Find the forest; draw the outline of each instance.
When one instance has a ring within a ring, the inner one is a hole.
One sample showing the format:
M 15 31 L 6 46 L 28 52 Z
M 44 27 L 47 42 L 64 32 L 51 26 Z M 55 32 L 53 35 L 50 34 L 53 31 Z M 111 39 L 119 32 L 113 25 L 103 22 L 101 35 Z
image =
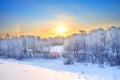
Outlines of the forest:
M 37 36 L 33 36 L 29 35 L 25 36 L 13 37 L 8 34 L 7 34 L 5 38 L 0 37 L 0 57 L 5 58 L 12 58 L 20 60 L 28 58 L 44 58 L 51 59 L 64 58 L 64 64 L 73 64 L 76 62 L 89 62 L 94 64 L 96 63 L 101 65 L 106 64 L 113 66 L 118 65 L 120 65 L 120 27 L 113 26 L 109 27 L 111 28 L 105 29 L 100 28 L 92 30 L 87 33 L 86 31 L 82 30 L 79 31 L 79 33 L 72 34 L 68 36 L 64 37 L 59 37 L 61 36 L 49 38 L 41 38 Z M 51 47 L 53 47 L 54 46 L 62 46 L 63 49 L 62 49 L 61 53 L 59 53 L 55 51 L 51 51 Z

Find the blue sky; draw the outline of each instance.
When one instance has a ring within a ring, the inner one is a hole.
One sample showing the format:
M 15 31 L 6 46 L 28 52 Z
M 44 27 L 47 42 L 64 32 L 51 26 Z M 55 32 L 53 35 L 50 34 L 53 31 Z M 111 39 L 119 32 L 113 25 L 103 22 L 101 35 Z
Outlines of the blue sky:
M 34 28 L 34 30 L 38 29 L 43 30 L 40 28 L 46 28 L 47 30 L 57 25 L 57 24 L 61 24 L 65 25 L 69 27 L 74 27 L 84 29 L 91 29 L 99 27 L 103 27 L 103 28 L 107 26 L 109 27 L 111 25 L 119 26 L 120 24 L 120 0 L 0 0 L 0 32 L 13 32 L 19 27 L 24 32 L 31 32 Z

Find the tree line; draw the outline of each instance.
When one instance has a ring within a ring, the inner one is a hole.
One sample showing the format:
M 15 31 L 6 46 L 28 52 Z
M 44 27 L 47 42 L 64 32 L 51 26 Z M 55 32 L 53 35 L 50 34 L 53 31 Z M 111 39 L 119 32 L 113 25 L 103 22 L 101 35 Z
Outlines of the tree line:
M 65 59 L 64 63 L 67 64 L 71 64 L 75 62 L 89 62 L 101 64 L 109 64 L 112 66 L 116 65 L 120 65 L 120 27 L 117 27 L 113 26 L 105 30 L 101 28 L 92 30 L 88 33 L 82 30 L 78 31 L 80 32 L 76 34 L 73 34 L 64 38 L 62 37 L 46 38 L 42 38 L 34 36 L 29 36 L 11 37 L 9 36 L 5 38 L 0 38 L 0 56 L 6 58 L 11 58 L 20 59 L 20 60 L 24 58 L 38 57 L 51 58 L 59 58 L 61 57 Z M 62 56 L 56 52 L 51 52 L 50 50 L 52 45 L 53 46 L 59 46 L 57 45 L 62 45 L 64 49 Z
M 101 28 L 93 30 L 88 33 L 87 33 L 84 31 L 80 31 L 80 34 L 75 34 L 65 39 L 64 45 L 65 49 L 65 52 L 63 56 L 67 58 L 66 63 L 65 61 L 66 65 L 68 63 L 73 63 L 73 59 L 74 60 L 78 62 L 89 62 L 103 64 L 109 64 L 113 66 L 114 65 L 120 65 L 120 27 L 117 27 L 113 26 L 111 27 L 106 30 L 105 30 Z

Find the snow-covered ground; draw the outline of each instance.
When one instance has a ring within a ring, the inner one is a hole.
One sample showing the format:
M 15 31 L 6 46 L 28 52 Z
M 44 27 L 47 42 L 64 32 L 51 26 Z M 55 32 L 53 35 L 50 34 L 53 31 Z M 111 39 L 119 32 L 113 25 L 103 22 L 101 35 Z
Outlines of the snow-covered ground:
M 116 66 L 117 67 L 113 67 L 105 66 L 104 68 L 98 67 L 100 66 L 95 64 L 95 65 L 88 63 L 76 63 L 72 65 L 64 65 L 62 59 L 51 59 L 53 60 L 47 59 L 36 59 L 32 58 L 34 59 L 27 59 L 20 61 L 19 61 L 12 59 L 0 59 L 0 80 L 119 80 L 120 78 L 119 73 L 120 75 L 120 67 Z

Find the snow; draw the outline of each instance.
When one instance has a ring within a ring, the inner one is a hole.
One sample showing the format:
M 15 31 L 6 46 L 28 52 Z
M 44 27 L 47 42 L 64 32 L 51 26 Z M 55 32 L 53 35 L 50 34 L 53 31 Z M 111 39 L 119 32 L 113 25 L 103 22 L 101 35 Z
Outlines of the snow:
M 50 49 L 51 54 L 52 52 L 56 52 L 60 54 L 62 54 L 64 51 L 64 47 L 62 46 L 52 46 Z
M 88 63 L 76 63 L 72 65 L 64 65 L 62 59 L 51 59 L 53 60 L 47 59 L 37 59 L 33 58 L 31 59 L 27 59 L 20 61 L 19 61 L 12 59 L 0 59 L 0 80 L 116 80 L 120 79 L 120 75 L 119 77 L 120 72 L 120 68 L 118 66 L 114 67 L 105 66 L 104 68 L 99 67 L 99 65 L 95 64 L 95 65 Z
M 0 80 L 86 80 L 84 79 L 85 77 L 80 76 L 79 78 L 79 75 L 73 73 L 62 71 L 58 71 L 45 68 L 33 66 L 19 63 L 8 61 L 0 61 Z

